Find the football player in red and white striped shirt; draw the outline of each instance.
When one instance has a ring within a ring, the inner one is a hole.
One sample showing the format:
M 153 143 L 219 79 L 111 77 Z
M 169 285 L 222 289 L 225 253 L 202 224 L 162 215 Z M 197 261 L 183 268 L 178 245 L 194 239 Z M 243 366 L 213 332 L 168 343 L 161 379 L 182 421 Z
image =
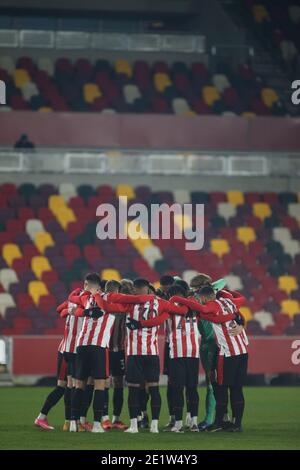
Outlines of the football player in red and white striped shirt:
M 69 301 L 66 301 L 58 307 L 58 311 L 60 311 L 60 316 L 65 319 L 65 326 L 63 339 L 60 345 L 60 349 L 63 353 L 67 364 L 67 384 L 64 395 L 65 407 L 65 422 L 63 427 L 63 431 L 69 431 L 71 416 L 71 398 L 73 387 L 75 387 L 76 371 L 75 369 L 76 365 L 76 342 L 83 323 L 83 317 L 75 316 L 75 312 L 78 308 L 81 312 L 83 310 L 75 304 Z M 84 294 L 84 289 L 80 288 L 74 290 L 71 295 L 75 295 L 80 296 Z
M 167 325 L 165 325 L 165 336 L 164 355 L 163 374 L 168 377 L 167 390 L 166 394 L 169 413 L 170 419 L 168 424 L 164 427 L 163 431 L 167 431 L 171 429 L 175 422 L 175 416 L 174 414 L 172 397 L 173 395 L 172 386 L 169 379 L 169 368 L 170 352 L 168 336 Z M 175 280 L 173 276 L 169 275 L 163 275 L 160 279 L 160 288 L 156 291 L 158 296 L 162 298 L 168 299 L 167 292 L 170 287 L 174 284 Z
M 232 432 L 240 432 L 245 403 L 242 387 L 247 374 L 248 354 L 248 339 L 244 329 L 242 327 L 240 333 L 234 336 L 230 336 L 230 331 L 240 317 L 238 309 L 240 303 L 244 302 L 243 296 L 237 296 L 225 290 L 219 292 L 217 298 L 212 286 L 207 285 L 201 288 L 199 295 L 202 305 L 194 300 L 186 299 L 182 299 L 180 303 L 205 314 L 208 314 L 216 318 L 223 316 L 229 320 L 221 324 L 214 323 L 213 326 L 219 349 L 216 368 L 216 376 L 215 393 L 217 405 L 215 423 L 206 430 L 210 432 L 215 432 L 223 429 L 223 417 L 227 408 L 228 400 L 228 388 L 230 391 L 230 398 L 234 423 L 225 430 Z M 178 301 L 178 297 L 173 297 L 172 301 Z M 232 319 L 232 315 L 236 315 L 236 319 Z
M 45 430 L 54 430 L 54 427 L 49 425 L 47 418 L 49 412 L 57 403 L 64 395 L 65 401 L 65 420 L 70 420 L 70 401 L 71 397 L 67 382 L 68 368 L 67 359 L 65 355 L 66 338 L 68 334 L 65 332 L 69 331 L 68 320 L 66 320 L 64 335 L 58 347 L 57 366 L 57 387 L 48 395 L 40 412 L 34 423 L 37 426 Z M 57 311 L 63 318 L 67 315 L 63 313 L 68 305 L 67 301 L 57 307 Z
M 158 326 L 154 326 L 152 329 L 130 330 L 127 336 L 127 367 L 126 376 L 129 389 L 128 404 L 131 424 L 129 429 L 124 432 L 134 433 L 138 433 L 137 419 L 139 404 L 139 389 L 141 384 L 145 382 L 146 386 L 149 390 L 151 401 L 152 423 L 151 421 L 150 432 L 154 433 L 158 433 L 158 422 L 161 405 L 161 400 L 158 383 L 159 383 L 160 368 L 158 346 Z M 138 297 L 129 295 L 122 298 L 122 294 L 112 294 L 109 298 L 110 301 L 123 303 L 130 302 L 134 302 L 131 311 L 128 311 L 127 318 L 128 327 L 133 322 L 141 320 L 153 319 L 165 312 L 182 313 L 186 313 L 187 309 L 173 305 L 169 302 L 154 295 L 146 295 L 149 291 L 149 282 L 144 279 L 137 279 L 134 281 L 135 291 Z
M 199 350 L 200 336 L 197 323 L 197 316 L 192 313 L 186 316 L 181 314 L 177 315 L 171 315 L 164 313 L 158 317 L 147 321 L 141 320 L 137 326 L 144 328 L 149 328 L 161 324 L 166 321 L 168 325 L 168 338 L 170 346 L 170 352 L 169 375 L 173 390 L 173 404 L 175 415 L 175 423 L 170 432 L 183 432 L 183 427 L 182 420 L 184 401 L 184 389 L 185 387 L 192 421 L 190 429 L 192 431 L 198 432 L 198 412 L 199 398 L 197 390 L 199 370 L 199 360 L 200 352 Z M 183 299 L 187 294 L 186 290 L 179 285 L 174 285 L 167 291 L 171 299 Z M 227 318 L 221 317 L 217 321 L 227 321 Z M 209 320 L 209 314 L 205 317 Z
M 126 430 L 129 427 L 123 423 L 120 418 L 123 405 L 124 387 L 125 363 L 125 347 L 126 327 L 125 325 L 126 319 L 125 315 L 116 314 L 109 345 L 109 370 L 113 385 L 113 415 L 112 422 L 110 422 L 108 414 L 109 402 L 109 395 L 110 379 L 106 379 L 105 400 L 102 422 L 102 426 L 105 430 L 114 429 Z M 105 294 L 122 292 L 127 294 L 129 284 L 132 285 L 132 291 L 133 289 L 133 282 L 128 280 L 123 280 L 119 282 L 115 280 L 108 280 L 105 285 Z M 104 294 L 104 298 L 108 297 Z
M 93 403 L 94 415 L 94 421 L 92 432 L 105 432 L 100 423 L 103 412 L 105 395 L 105 386 L 106 380 L 109 375 L 108 366 L 108 349 L 114 322 L 116 317 L 108 312 L 121 313 L 126 313 L 123 307 L 114 303 L 112 311 L 107 301 L 101 296 L 100 279 L 97 273 L 92 273 L 86 276 L 85 283 L 85 291 L 81 296 L 71 295 L 68 300 L 84 308 L 84 317 L 81 330 L 77 340 L 77 346 L 76 389 L 72 399 L 72 405 L 70 431 L 76 433 L 80 410 L 80 406 L 82 402 L 83 392 L 86 379 L 90 376 L 94 379 L 94 399 Z

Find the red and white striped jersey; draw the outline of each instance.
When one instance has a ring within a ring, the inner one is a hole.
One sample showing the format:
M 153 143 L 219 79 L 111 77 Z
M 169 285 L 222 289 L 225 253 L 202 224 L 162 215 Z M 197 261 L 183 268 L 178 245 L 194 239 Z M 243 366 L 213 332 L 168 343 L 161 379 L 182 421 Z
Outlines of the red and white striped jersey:
M 83 321 L 83 317 L 76 317 L 73 315 L 68 315 L 66 318 L 65 328 L 64 333 L 64 337 L 62 341 L 62 346 L 63 352 L 76 353 L 76 346 L 78 337 L 82 327 Z
M 234 337 L 229 335 L 229 329 L 237 323 L 233 319 L 227 322 L 222 324 L 212 323 L 214 331 L 219 348 L 219 355 L 228 357 L 233 356 L 244 354 L 248 352 L 248 346 L 249 342 L 246 334 L 244 329 L 239 335 Z M 223 315 L 231 314 L 237 311 L 237 308 L 233 302 L 228 298 L 220 298 L 214 301 L 219 304 Z
M 64 339 L 63 337 L 59 344 L 58 348 L 58 352 L 61 353 L 63 353 L 64 352 L 63 347 Z
M 96 318 L 84 317 L 82 327 L 78 337 L 77 344 L 76 346 L 83 346 L 92 345 L 99 346 L 103 348 L 108 348 L 115 320 L 115 316 L 111 314 L 105 313 L 102 317 Z M 97 304 L 92 294 L 87 300 L 85 308 L 96 307 Z
M 58 351 L 63 353 L 66 352 L 72 353 L 76 353 L 76 345 L 77 339 L 81 329 L 83 321 L 83 318 L 72 315 L 73 311 L 76 309 L 77 305 L 71 302 L 68 302 L 68 311 L 69 313 L 66 318 L 65 322 L 64 333 L 63 338 L 58 347 Z
M 130 329 L 127 333 L 127 355 L 159 355 L 158 346 L 158 333 L 159 327 L 156 326 L 152 328 L 144 328 L 132 331 Z M 159 313 L 159 299 L 155 299 L 141 304 L 135 304 L 132 312 L 128 313 L 126 317 L 135 319 L 136 320 L 148 320 L 157 317 Z
M 200 334 L 198 328 L 197 321 L 197 317 L 189 318 L 184 317 L 186 316 L 174 315 L 172 313 L 167 321 L 168 327 L 168 339 L 170 347 L 170 358 L 180 358 L 184 357 L 195 358 L 199 358 L 200 354 Z

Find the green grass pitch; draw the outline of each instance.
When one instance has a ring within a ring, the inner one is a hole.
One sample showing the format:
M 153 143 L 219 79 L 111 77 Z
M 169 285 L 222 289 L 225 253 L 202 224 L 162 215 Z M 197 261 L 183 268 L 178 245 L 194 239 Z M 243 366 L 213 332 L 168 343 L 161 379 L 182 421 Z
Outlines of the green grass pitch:
M 248 449 L 300 449 L 300 397 L 299 388 L 245 388 L 246 406 L 244 421 L 244 432 L 240 434 L 220 433 L 213 434 L 201 433 L 170 434 L 170 433 L 151 434 L 146 430 L 137 435 L 128 435 L 118 431 L 111 431 L 105 434 L 80 433 L 74 434 L 62 432 L 63 416 L 63 400 L 49 413 L 49 422 L 57 428 L 51 432 L 46 432 L 34 427 L 33 422 L 38 413 L 43 401 L 50 389 L 33 387 L 0 388 L 0 449 L 66 449 L 123 450 L 132 449 L 155 450 Z M 165 388 L 161 387 L 163 402 L 160 425 L 166 424 L 168 416 L 165 395 Z M 205 395 L 205 388 L 200 386 L 200 414 L 202 418 Z M 128 420 L 126 400 L 123 415 L 124 420 Z

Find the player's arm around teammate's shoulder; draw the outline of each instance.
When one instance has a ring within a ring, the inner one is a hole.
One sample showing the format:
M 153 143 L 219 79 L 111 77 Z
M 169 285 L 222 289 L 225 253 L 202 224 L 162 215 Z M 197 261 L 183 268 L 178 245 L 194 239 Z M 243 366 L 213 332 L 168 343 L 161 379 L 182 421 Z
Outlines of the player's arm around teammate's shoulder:
M 59 305 L 56 309 L 57 313 L 61 314 L 62 311 L 68 307 L 68 301 L 65 301 Z
M 165 321 L 169 319 L 170 317 L 168 312 L 163 312 L 157 316 L 147 320 L 141 319 L 142 320 L 137 320 L 130 318 L 127 319 L 126 326 L 129 330 L 135 330 L 145 328 L 151 328 L 156 327 L 162 325 Z
M 159 302 L 162 307 L 164 311 L 168 312 L 169 314 L 182 315 L 186 315 L 188 312 L 188 307 L 185 305 L 180 304 L 180 302 L 177 303 L 162 299 L 160 299 Z M 180 299 L 183 297 L 179 297 Z
M 68 301 L 73 303 L 77 305 L 81 305 L 84 306 L 84 303 L 89 295 L 92 294 L 88 291 L 84 291 L 80 296 L 81 290 L 82 289 L 78 288 L 71 292 L 71 293 L 68 298 Z
M 221 289 L 217 294 L 217 299 L 218 297 L 229 298 L 238 308 L 246 303 L 246 298 L 240 293 L 236 291 L 232 291 L 228 289 Z
M 198 312 L 199 318 L 208 320 L 214 323 L 224 323 L 230 320 L 235 319 L 235 315 L 231 314 L 226 315 L 222 315 L 222 312 L 217 302 L 213 300 L 208 302 L 205 305 L 201 304 L 196 300 L 190 297 L 188 298 L 184 298 L 179 296 L 175 296 L 170 299 L 170 302 L 180 303 L 186 306 L 192 310 Z
M 125 304 L 133 304 L 144 303 L 155 299 L 155 295 L 153 294 L 138 295 L 134 294 L 111 293 L 110 294 L 109 292 L 107 300 L 110 302 Z
M 115 303 L 108 301 L 104 301 L 103 303 L 103 307 L 105 311 L 105 312 L 109 313 L 120 314 L 127 314 L 133 311 L 134 306 L 133 304 L 129 304 Z

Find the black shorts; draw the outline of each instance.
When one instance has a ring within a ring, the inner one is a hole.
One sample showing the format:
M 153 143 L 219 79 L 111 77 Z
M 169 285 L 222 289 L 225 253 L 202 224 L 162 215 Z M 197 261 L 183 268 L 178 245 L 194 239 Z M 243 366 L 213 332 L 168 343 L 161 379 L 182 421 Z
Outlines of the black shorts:
M 66 381 L 67 381 L 67 363 L 64 356 L 64 353 L 58 351 L 57 362 L 57 380 Z
M 110 376 L 114 377 L 123 376 L 125 375 L 125 351 L 123 350 L 121 351 L 110 351 L 109 354 L 109 364 Z
M 88 345 L 86 346 L 81 346 L 77 347 L 76 362 L 76 378 L 79 380 L 85 380 L 90 376 L 94 379 L 104 379 L 108 378 L 109 374 L 109 370 L 108 349 L 93 345 Z
M 141 384 L 145 382 L 150 383 L 158 383 L 160 374 L 160 365 L 159 356 L 153 355 L 154 356 L 132 355 L 127 357 L 126 372 L 126 379 L 127 383 L 137 384 Z
M 199 358 L 191 358 L 185 357 L 183 358 L 170 358 L 169 367 L 169 378 L 171 386 L 188 387 L 197 387 L 198 383 L 199 375 Z
M 64 352 L 64 356 L 65 360 L 67 363 L 67 376 L 76 377 L 76 353 Z
M 242 355 L 228 357 L 222 356 L 217 356 L 216 373 L 217 382 L 219 385 L 232 386 L 242 386 L 245 382 L 247 376 L 248 358 L 248 354 L 240 354 Z
M 165 375 L 169 375 L 169 369 L 170 353 L 170 349 L 169 342 L 166 341 L 165 343 L 164 352 L 164 359 L 163 374 Z

